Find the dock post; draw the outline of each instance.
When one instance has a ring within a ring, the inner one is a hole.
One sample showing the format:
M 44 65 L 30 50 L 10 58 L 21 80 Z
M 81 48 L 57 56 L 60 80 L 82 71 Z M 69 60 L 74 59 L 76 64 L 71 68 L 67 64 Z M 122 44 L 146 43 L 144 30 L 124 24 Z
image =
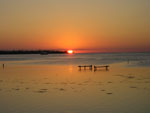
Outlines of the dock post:
M 90 65 L 90 70 L 92 70 L 92 65 Z
M 106 66 L 106 70 L 108 70 L 108 66 Z
M 108 67 L 110 66 L 106 65 L 106 71 L 108 71 Z
M 97 70 L 95 65 L 94 68 L 94 72 Z

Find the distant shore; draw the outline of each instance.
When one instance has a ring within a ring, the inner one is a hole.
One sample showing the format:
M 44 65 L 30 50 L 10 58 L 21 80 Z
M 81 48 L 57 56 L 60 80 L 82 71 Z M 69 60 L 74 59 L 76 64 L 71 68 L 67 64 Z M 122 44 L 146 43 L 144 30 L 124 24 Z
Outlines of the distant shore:
M 65 54 L 68 52 L 64 51 L 59 51 L 45 50 L 1 50 L 0 53 L 0 55 L 7 55 L 20 54 L 38 54 L 42 55 L 55 54 Z

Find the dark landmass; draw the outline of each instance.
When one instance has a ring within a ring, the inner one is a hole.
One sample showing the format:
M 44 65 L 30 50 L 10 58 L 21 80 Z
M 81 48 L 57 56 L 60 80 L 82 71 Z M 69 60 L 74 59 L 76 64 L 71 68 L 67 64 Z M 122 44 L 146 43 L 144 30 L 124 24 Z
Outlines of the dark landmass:
M 54 54 L 64 54 L 68 52 L 64 51 L 59 51 L 45 50 L 0 50 L 0 55 L 6 55 L 19 54 L 39 54 L 43 55 Z

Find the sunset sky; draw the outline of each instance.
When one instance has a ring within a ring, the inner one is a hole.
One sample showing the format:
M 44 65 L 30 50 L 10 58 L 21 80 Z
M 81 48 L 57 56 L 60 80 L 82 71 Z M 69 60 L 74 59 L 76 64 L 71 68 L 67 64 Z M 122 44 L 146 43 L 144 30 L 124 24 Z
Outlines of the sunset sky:
M 61 50 L 72 49 L 78 51 L 85 52 L 117 52 L 146 51 L 150 51 L 150 0 L 0 0 L 0 50 L 15 49 L 46 49 Z

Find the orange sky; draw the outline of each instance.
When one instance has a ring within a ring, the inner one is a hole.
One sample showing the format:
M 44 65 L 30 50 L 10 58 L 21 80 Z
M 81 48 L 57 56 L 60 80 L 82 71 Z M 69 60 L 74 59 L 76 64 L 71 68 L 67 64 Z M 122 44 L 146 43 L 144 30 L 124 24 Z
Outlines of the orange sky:
M 105 0 L 98 1 L 98 0 L 60 0 L 29 0 L 31 1 L 25 0 L 20 1 L 18 0 L 0 0 L 0 16 L 1 14 L 0 23 L 0 50 L 7 49 L 55 49 L 59 50 L 73 49 L 79 52 L 127 52 L 138 51 L 142 52 L 146 51 L 150 51 L 150 21 L 150 4 L 148 0 L 110 0 L 107 1 Z

